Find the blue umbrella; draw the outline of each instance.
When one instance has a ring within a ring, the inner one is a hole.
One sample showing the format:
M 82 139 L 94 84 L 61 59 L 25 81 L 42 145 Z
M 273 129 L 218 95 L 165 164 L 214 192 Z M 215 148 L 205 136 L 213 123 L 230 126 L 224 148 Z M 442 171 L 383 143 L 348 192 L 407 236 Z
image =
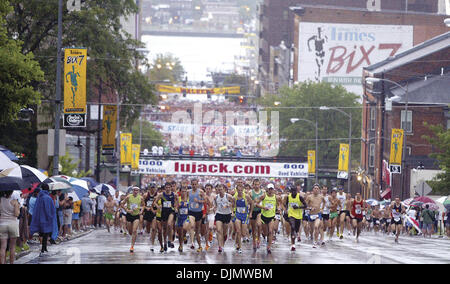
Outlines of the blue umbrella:
M 370 205 L 371 206 L 375 206 L 379 204 L 379 202 L 377 200 L 373 199 L 370 199 L 366 200 L 366 203 Z
M 80 179 L 87 181 L 90 188 L 91 189 L 95 187 L 99 184 L 95 179 L 88 177 L 84 177 Z
M 80 199 L 87 195 L 89 195 L 89 191 L 88 191 L 84 188 L 80 186 L 76 185 L 72 185 L 72 190 L 73 188 L 74 192 L 78 197 Z
M 19 160 L 15 154 L 5 147 L 1 145 L 0 146 L 0 151 L 7 156 L 10 160 L 14 161 L 15 159 L 15 161 Z
M 32 185 L 20 178 L 16 177 L 6 176 L 8 177 L 4 177 L 0 178 L 0 191 L 6 191 L 23 190 L 28 188 Z

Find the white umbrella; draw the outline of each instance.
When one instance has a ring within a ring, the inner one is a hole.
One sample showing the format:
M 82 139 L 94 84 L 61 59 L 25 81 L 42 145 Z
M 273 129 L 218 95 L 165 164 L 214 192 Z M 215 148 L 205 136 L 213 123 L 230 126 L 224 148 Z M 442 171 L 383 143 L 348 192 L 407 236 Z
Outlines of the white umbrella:
M 23 178 L 27 181 L 31 183 L 36 182 L 42 182 L 48 178 L 46 175 L 37 169 L 26 165 L 21 165 L 23 166 L 20 166 Z
M 15 167 L 4 169 L 0 172 L 0 177 L 8 177 L 6 176 L 14 177 L 23 178 L 21 170 L 19 166 L 18 166 L 16 167 Z
M 4 153 L 0 152 L 0 170 L 1 170 L 18 167 L 19 166 L 18 164 L 11 161 Z
M 80 200 L 76 193 L 74 192 L 70 192 L 69 194 L 68 192 L 68 196 L 73 198 L 73 202 L 79 201 Z

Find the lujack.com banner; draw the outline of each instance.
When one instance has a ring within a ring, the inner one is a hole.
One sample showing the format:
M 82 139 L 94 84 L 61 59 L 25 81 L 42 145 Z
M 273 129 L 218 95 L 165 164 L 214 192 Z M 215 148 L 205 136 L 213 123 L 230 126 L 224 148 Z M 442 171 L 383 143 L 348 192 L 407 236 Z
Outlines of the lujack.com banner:
M 249 162 L 241 161 L 237 162 L 225 161 L 216 161 L 172 160 L 159 160 L 141 159 L 139 162 L 139 168 L 140 174 L 158 175 L 178 175 L 201 176 L 219 176 L 242 177 L 273 177 L 296 178 L 308 178 L 308 163 L 282 163 L 260 162 Z

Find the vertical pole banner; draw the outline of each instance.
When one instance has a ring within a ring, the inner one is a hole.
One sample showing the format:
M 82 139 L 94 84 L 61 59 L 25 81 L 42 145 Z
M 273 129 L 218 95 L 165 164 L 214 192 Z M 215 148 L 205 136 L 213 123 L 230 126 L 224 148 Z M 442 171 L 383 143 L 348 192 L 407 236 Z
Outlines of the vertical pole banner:
M 140 144 L 132 144 L 132 160 L 131 167 L 132 165 L 132 170 L 139 170 L 139 166 L 140 152 Z
M 315 150 L 309 150 L 308 153 L 308 174 L 315 174 L 316 170 L 315 169 L 315 160 L 316 162 L 315 155 L 316 155 Z
M 113 152 L 115 148 L 115 144 L 117 117 L 117 106 L 113 105 L 103 105 L 103 118 L 102 141 L 102 147 L 103 151 L 108 151 Z
M 131 165 L 132 161 L 132 134 L 130 133 L 121 133 L 120 140 L 120 161 L 122 165 Z
M 64 65 L 64 79 L 63 77 L 64 85 L 64 127 L 86 127 L 86 114 L 87 110 L 86 103 L 86 80 L 87 58 L 87 48 L 65 48 Z
M 401 165 L 402 161 L 402 157 L 403 145 L 404 134 L 403 129 L 392 129 L 391 140 L 390 156 L 390 160 L 389 163 L 392 164 L 397 165 Z
M 347 172 L 348 172 L 349 152 L 349 144 L 340 144 L 339 159 L 338 171 Z

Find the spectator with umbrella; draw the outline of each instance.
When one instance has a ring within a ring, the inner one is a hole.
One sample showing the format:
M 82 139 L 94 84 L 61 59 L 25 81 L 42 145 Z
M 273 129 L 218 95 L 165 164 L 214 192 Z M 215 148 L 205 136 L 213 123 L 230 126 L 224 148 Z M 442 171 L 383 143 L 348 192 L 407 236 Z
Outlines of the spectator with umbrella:
M 40 257 L 44 256 L 47 251 L 47 243 L 54 229 L 54 222 L 56 218 L 56 209 L 53 201 L 49 193 L 49 185 L 42 183 L 41 186 L 41 190 L 39 193 L 36 203 L 30 228 L 30 234 L 39 233 L 42 238 L 42 246 L 41 250 Z

